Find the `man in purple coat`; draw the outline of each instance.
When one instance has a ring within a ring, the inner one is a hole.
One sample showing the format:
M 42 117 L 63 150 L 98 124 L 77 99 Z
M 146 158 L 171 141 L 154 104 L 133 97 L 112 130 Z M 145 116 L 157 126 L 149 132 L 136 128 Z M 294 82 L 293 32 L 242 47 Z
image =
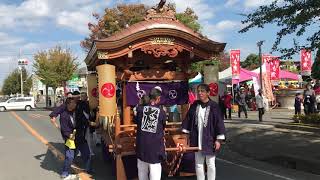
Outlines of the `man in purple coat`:
M 204 162 L 206 159 L 207 169 L 207 180 L 215 180 L 216 174 L 215 161 L 215 157 L 221 146 L 221 142 L 225 140 L 225 128 L 223 120 L 221 115 L 221 111 L 217 103 L 213 102 L 209 97 L 210 89 L 207 84 L 200 84 L 197 89 L 198 95 L 199 100 L 195 101 L 191 106 L 189 110 L 185 119 L 182 124 L 182 131 L 189 134 L 190 146 L 195 147 L 199 146 L 199 151 L 195 153 L 195 165 L 197 180 L 205 180 L 204 166 Z
M 153 88 L 150 92 L 149 96 L 151 101 L 146 103 L 148 105 L 137 106 L 137 115 L 136 119 L 137 127 L 136 150 L 137 158 L 137 163 L 139 180 L 161 180 L 161 163 L 165 158 L 164 134 L 165 124 L 166 115 L 163 109 L 159 107 L 161 92 L 161 90 L 157 88 Z

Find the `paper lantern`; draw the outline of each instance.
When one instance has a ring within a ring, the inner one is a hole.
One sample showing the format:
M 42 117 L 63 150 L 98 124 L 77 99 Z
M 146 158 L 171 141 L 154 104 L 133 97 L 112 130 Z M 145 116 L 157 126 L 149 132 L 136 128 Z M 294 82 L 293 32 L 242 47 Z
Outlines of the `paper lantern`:
M 99 93 L 98 88 L 98 80 L 96 74 L 89 74 L 87 77 L 88 88 L 86 89 L 88 89 L 88 93 L 86 94 L 88 94 L 89 102 L 90 109 L 94 109 L 98 107 L 98 97 Z
M 107 64 L 103 64 L 105 65 L 100 65 L 96 67 L 98 74 L 98 81 L 99 87 L 98 85 L 99 99 L 99 110 L 100 116 L 109 117 L 111 118 L 115 116 L 117 108 L 116 103 L 116 81 L 115 66 Z

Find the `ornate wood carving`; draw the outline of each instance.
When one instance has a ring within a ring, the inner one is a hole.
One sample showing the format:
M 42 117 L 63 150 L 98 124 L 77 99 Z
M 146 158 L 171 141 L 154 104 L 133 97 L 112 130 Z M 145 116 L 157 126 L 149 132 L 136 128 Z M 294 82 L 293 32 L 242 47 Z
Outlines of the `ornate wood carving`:
M 108 52 L 104 52 L 98 51 L 97 54 L 98 55 L 98 59 L 109 59 L 109 57 Z
M 166 5 L 163 4 L 162 6 L 154 7 L 148 10 L 146 15 L 145 20 L 154 19 L 165 19 L 176 20 L 175 14 L 177 13 L 172 9 Z
M 175 45 L 167 45 L 151 44 L 152 45 L 147 45 L 141 48 L 142 51 L 147 54 L 153 54 L 154 56 L 154 57 L 158 58 L 162 56 L 168 56 L 172 58 L 176 57 L 179 53 L 183 51 L 183 48 L 181 46 Z

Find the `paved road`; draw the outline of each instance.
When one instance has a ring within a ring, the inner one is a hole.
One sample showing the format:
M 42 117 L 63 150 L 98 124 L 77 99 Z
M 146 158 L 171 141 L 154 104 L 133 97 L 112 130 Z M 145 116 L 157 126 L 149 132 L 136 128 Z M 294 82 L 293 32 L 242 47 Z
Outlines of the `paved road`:
M 51 125 L 48 119 L 49 111 L 33 111 L 29 112 L 21 111 L 15 112 L 0 112 L 0 180 L 26 180 L 45 179 L 50 180 L 59 179 L 59 173 L 62 165 L 62 161 L 55 158 L 48 146 L 44 144 L 46 141 L 59 151 L 63 153 L 63 147 L 62 140 L 60 136 L 60 132 Z M 226 148 L 221 153 L 217 162 L 217 172 L 218 170 L 217 180 L 276 180 L 309 179 L 311 180 L 320 179 L 319 176 L 314 175 L 274 166 L 260 162 L 251 160 L 233 153 Z M 95 175 L 93 179 L 114 179 L 114 176 L 112 176 L 111 165 L 103 163 L 102 158 L 98 152 L 94 160 Z M 195 179 L 195 177 L 189 178 L 168 178 L 171 179 Z M 30 128 L 34 129 L 33 135 L 29 132 Z M 81 168 L 81 163 L 77 159 L 77 163 Z M 28 131 L 26 126 L 30 126 Z

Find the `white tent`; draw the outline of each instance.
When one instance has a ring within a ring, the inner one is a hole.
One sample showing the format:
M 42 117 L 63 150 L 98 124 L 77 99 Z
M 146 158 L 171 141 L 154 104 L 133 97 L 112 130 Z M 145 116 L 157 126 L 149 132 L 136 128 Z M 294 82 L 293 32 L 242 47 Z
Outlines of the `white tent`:
M 222 82 L 230 81 L 231 83 L 232 77 L 232 70 L 230 66 L 229 68 L 228 68 L 221 72 L 219 72 L 219 81 Z

